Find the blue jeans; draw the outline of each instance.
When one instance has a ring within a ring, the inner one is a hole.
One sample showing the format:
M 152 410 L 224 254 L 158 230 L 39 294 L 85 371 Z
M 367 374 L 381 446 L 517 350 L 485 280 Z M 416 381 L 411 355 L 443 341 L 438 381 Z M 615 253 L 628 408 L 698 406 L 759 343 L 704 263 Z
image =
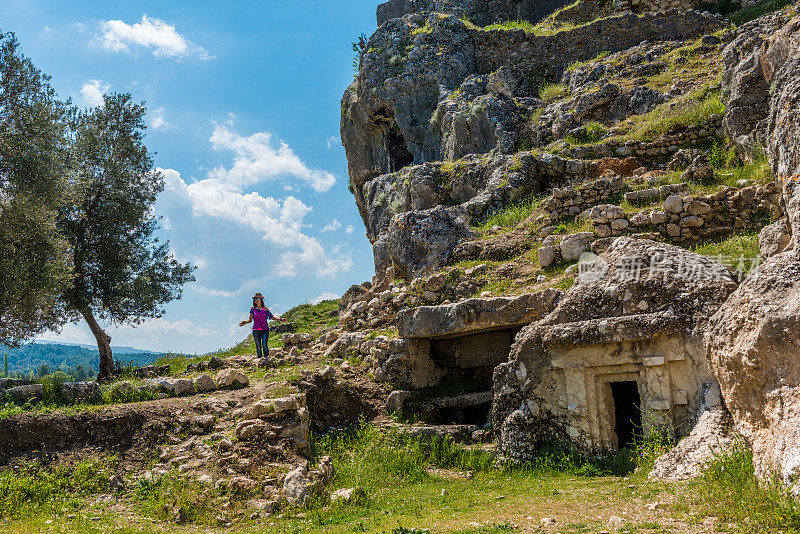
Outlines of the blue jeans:
M 262 352 L 264 357 L 268 358 L 269 356 L 268 340 L 269 336 L 269 330 L 253 330 L 253 336 L 255 343 L 258 358 L 262 358 Z

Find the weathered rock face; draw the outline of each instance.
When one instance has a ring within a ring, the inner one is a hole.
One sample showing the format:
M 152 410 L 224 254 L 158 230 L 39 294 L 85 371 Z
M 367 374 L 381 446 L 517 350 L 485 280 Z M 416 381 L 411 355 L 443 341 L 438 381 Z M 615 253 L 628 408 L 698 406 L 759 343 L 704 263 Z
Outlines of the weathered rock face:
M 591 269 L 584 269 L 573 289 L 566 293 L 554 311 L 517 334 L 508 362 L 495 368 L 493 422 L 501 453 L 514 460 L 528 460 L 541 439 L 571 444 L 585 451 L 613 449 L 624 444 L 617 403 L 615 388 L 620 384 L 634 385 L 640 400 L 642 423 L 646 428 L 656 425 L 668 431 L 689 430 L 700 414 L 705 393 L 714 383 L 704 357 L 701 334 L 709 318 L 737 286 L 732 271 L 704 257 L 671 245 L 622 237 L 617 238 Z
M 653 469 L 649 475 L 650 479 L 679 480 L 690 479 L 700 475 L 708 462 L 716 456 L 727 453 L 735 442 L 732 419 L 729 413 L 721 406 L 704 412 L 690 434 L 668 453 L 657 459 Z
M 510 20 L 525 20 L 532 23 L 538 22 L 557 9 L 570 3 L 570 0 L 391 0 L 378 6 L 377 11 L 377 21 L 379 26 L 391 19 L 402 17 L 411 13 L 433 11 L 452 14 L 459 17 L 466 17 L 476 24 L 482 26 Z
M 724 126 L 730 138 L 736 145 L 741 155 L 753 158 L 759 149 L 770 146 L 769 124 L 770 106 L 770 83 L 767 79 L 761 59 L 764 46 L 775 34 L 789 22 L 791 16 L 784 11 L 755 20 L 741 27 L 736 38 L 724 49 L 723 56 L 725 67 L 723 75 L 723 84 L 728 89 L 727 112 L 724 121 Z
M 630 15 L 601 20 L 576 29 L 545 36 L 529 34 L 521 30 L 483 30 L 470 27 L 453 15 L 416 13 L 388 21 L 371 37 L 363 54 L 357 80 L 345 93 L 342 103 L 342 139 L 347 153 L 352 186 L 356 189 L 375 176 L 397 170 L 413 163 L 444 160 L 443 139 L 455 133 L 450 127 L 461 122 L 446 121 L 440 124 L 440 105 L 459 87 L 474 97 L 484 91 L 496 101 L 485 100 L 479 105 L 472 105 L 468 114 L 515 120 L 515 114 L 509 106 L 517 104 L 500 102 L 504 97 L 529 97 L 530 87 L 520 82 L 508 83 L 508 75 L 493 75 L 499 83 L 484 83 L 470 76 L 511 66 L 525 77 L 532 73 L 555 81 L 570 63 L 594 58 L 599 52 L 624 50 L 646 40 L 668 40 L 695 37 L 722 27 L 718 19 L 695 12 L 680 14 L 672 12 L 650 14 L 639 17 Z M 513 131 L 515 126 L 498 122 L 492 130 L 482 130 L 491 138 L 478 141 L 461 135 L 449 142 L 478 143 L 487 151 L 505 137 L 496 130 Z M 650 98 L 634 97 L 627 105 L 644 106 Z M 449 145 L 449 151 L 469 153 L 468 147 L 461 150 Z M 509 96 L 509 88 L 516 92 Z
M 737 38 L 741 45 L 741 54 L 729 48 L 730 64 L 725 80 L 731 84 L 731 101 L 735 112 L 738 94 L 750 98 L 738 113 L 742 120 L 729 126 L 738 144 L 745 149 L 762 140 L 778 183 L 781 189 L 788 219 L 784 227 L 779 224 L 766 229 L 760 244 L 771 257 L 744 282 L 712 319 L 712 327 L 707 337 L 708 358 L 720 384 L 725 401 L 734 419 L 736 430 L 744 436 L 753 448 L 755 465 L 763 476 L 776 472 L 797 491 L 800 474 L 800 365 L 797 356 L 799 350 L 800 260 L 796 237 L 800 227 L 800 190 L 796 187 L 800 173 L 800 20 L 797 16 L 797 5 L 781 13 L 766 17 L 742 27 Z M 747 137 L 747 128 L 755 129 L 758 135 Z M 788 246 L 788 251 L 777 253 Z
M 460 240 L 469 236 L 471 232 L 466 217 L 457 211 L 438 207 L 424 212 L 406 212 L 395 217 L 390 224 L 387 234 L 386 244 L 391 264 L 385 264 L 385 268 L 394 267 L 396 275 L 409 279 L 425 272 L 442 268 L 450 258 L 451 251 Z M 376 268 L 380 266 L 376 259 Z
M 762 475 L 776 469 L 787 484 L 796 485 L 800 474 L 800 365 L 797 356 L 800 352 L 800 264 L 796 250 L 774 256 L 743 283 L 713 318 L 714 327 L 708 334 L 708 358 L 719 381 L 727 406 L 734 418 L 737 430 L 751 443 L 756 464 Z
M 438 338 L 472 334 L 503 328 L 522 327 L 540 319 L 554 308 L 561 295 L 561 291 L 549 289 L 537 293 L 521 295 L 517 297 L 500 297 L 488 299 L 468 299 L 455 304 L 436 306 L 425 306 L 401 311 L 397 318 L 398 334 L 401 338 Z
M 519 30 L 482 30 L 455 17 L 449 7 L 463 7 L 474 2 L 396 2 L 384 6 L 385 17 L 404 16 L 387 20 L 365 45 L 356 82 L 346 91 L 342 101 L 341 137 L 347 154 L 351 185 L 375 253 L 377 274 L 394 265 L 398 274 L 413 277 L 441 266 L 457 242 L 466 234 L 464 226 L 524 196 L 542 191 L 551 182 L 587 173 L 586 162 L 565 160 L 552 155 L 533 156 L 527 153 L 506 157 L 531 139 L 526 125 L 530 114 L 543 106 L 536 89 L 544 80 L 557 81 L 570 63 L 594 58 L 600 51 L 622 51 L 648 40 L 691 38 L 721 28 L 719 19 L 695 12 L 680 14 L 676 12 L 614 17 L 552 35 L 535 35 Z M 551 127 L 559 131 L 596 119 L 609 120 L 647 111 L 668 97 L 640 86 L 630 91 L 608 86 L 583 96 L 568 106 L 571 118 Z M 435 236 L 436 249 L 427 260 L 420 260 L 421 250 L 406 247 L 408 230 L 438 225 L 450 233 Z M 499 14 L 507 3 L 515 14 L 534 5 L 536 10 L 552 9 L 548 2 L 521 2 L 498 0 L 473 4 Z M 419 213 L 407 216 L 413 223 L 391 220 L 411 210 Z M 450 161 L 464 157 L 463 164 L 427 164 L 438 161 Z M 448 205 L 447 211 L 426 211 Z M 564 114 L 554 109 L 554 120 Z M 422 222 L 435 214 L 439 220 Z

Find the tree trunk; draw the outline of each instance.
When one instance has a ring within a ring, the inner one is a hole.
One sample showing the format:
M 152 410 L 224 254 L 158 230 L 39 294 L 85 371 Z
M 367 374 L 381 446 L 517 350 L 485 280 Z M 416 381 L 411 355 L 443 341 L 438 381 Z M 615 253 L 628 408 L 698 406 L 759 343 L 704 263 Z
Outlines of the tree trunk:
M 97 341 L 99 352 L 99 380 L 107 379 L 112 377 L 114 368 L 112 351 L 110 345 L 111 338 L 102 329 L 95 319 L 90 309 L 84 308 L 79 311 L 86 321 Z

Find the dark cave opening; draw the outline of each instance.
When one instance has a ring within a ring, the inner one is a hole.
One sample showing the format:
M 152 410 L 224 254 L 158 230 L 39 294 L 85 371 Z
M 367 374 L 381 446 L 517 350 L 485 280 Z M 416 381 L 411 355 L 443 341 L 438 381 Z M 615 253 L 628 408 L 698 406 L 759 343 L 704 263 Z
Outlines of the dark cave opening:
M 638 385 L 636 381 L 627 381 L 623 382 L 614 382 L 610 384 L 614 406 L 615 426 L 614 430 L 618 440 L 618 449 L 622 449 L 634 445 L 636 435 L 642 425 L 642 421 L 640 405 L 640 395 L 638 389 Z

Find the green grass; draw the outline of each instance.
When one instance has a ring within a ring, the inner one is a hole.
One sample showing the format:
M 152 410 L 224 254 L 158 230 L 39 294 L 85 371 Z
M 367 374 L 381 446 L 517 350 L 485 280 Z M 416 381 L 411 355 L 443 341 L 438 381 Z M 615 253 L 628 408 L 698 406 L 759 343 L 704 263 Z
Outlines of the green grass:
M 62 464 L 51 466 L 36 461 L 9 468 L 0 472 L 0 519 L 12 519 L 44 513 L 52 513 L 61 509 L 78 510 L 83 507 L 82 500 L 87 497 L 109 491 L 109 479 L 116 465 L 116 459 L 112 457 L 85 460 L 74 465 Z
M 609 129 L 597 121 L 591 121 L 585 125 L 585 133 L 578 135 L 567 135 L 564 139 L 572 145 L 577 145 L 594 144 L 600 141 L 605 136 Z
M 740 8 L 742 6 L 731 0 L 716 0 L 698 3 L 697 9 L 714 13 L 719 13 L 727 17 L 730 21 L 739 26 L 756 19 L 784 8 L 792 3 L 792 0 L 766 0 L 747 8 Z
M 622 134 L 615 136 L 618 141 L 636 140 L 641 141 L 652 141 L 660 137 L 680 130 L 690 126 L 695 126 L 699 127 L 707 124 L 710 116 L 716 114 L 721 115 L 725 113 L 725 107 L 721 100 L 719 91 L 713 91 L 706 89 L 701 89 L 682 99 L 674 108 L 670 109 L 670 103 L 661 104 L 646 114 L 633 116 L 622 122 L 616 127 L 617 131 L 623 130 Z
M 758 231 L 753 231 L 734 235 L 720 242 L 702 244 L 693 248 L 694 252 L 717 260 L 729 266 L 745 272 L 752 270 L 759 262 L 760 255 L 758 239 Z
M 489 216 L 473 227 L 476 230 L 484 232 L 488 231 L 495 226 L 499 226 L 505 229 L 509 229 L 513 228 L 526 219 L 537 210 L 545 198 L 540 196 L 535 196 L 519 202 Z
M 539 88 L 539 97 L 548 104 L 569 96 L 570 92 L 569 87 L 563 84 L 557 83 L 546 83 Z
M 752 451 L 744 444 L 739 441 L 729 453 L 715 458 L 710 462 L 704 474 L 696 483 L 697 491 L 706 505 L 707 513 L 718 517 L 722 520 L 739 524 L 742 532 L 751 533 L 788 531 L 797 532 L 800 528 L 800 501 L 788 491 L 786 487 L 775 478 L 765 481 L 759 481 L 755 474 Z

